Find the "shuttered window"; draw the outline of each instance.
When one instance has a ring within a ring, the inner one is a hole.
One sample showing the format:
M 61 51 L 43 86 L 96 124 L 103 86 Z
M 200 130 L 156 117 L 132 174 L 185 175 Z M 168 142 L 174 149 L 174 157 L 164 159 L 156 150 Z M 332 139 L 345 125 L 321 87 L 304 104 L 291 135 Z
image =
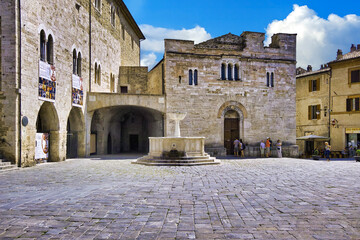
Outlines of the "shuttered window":
M 351 83 L 356 83 L 360 82 L 360 70 L 355 70 L 351 71 Z
M 309 83 L 309 92 L 320 91 L 320 79 L 315 79 L 317 80 L 310 80 Z
M 320 105 L 310 105 L 312 106 L 308 106 L 308 119 L 310 120 L 317 119 L 319 120 L 321 115 L 320 113 L 321 109 Z
M 358 97 L 356 98 L 350 98 L 346 99 L 346 110 L 347 112 L 356 111 L 360 111 L 360 98 Z

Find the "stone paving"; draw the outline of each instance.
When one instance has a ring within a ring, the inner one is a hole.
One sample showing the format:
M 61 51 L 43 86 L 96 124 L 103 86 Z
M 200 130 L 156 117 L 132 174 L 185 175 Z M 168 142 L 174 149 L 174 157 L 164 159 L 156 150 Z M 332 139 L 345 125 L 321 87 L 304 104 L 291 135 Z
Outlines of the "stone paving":
M 0 239 L 188 239 L 337 239 L 360 239 L 360 164 L 353 161 L 329 162 L 283 158 L 273 159 L 223 160 L 221 165 L 186 167 L 151 167 L 131 164 L 131 160 L 107 160 L 85 159 L 69 160 L 64 162 L 41 164 L 34 167 L 16 171 L 0 173 Z

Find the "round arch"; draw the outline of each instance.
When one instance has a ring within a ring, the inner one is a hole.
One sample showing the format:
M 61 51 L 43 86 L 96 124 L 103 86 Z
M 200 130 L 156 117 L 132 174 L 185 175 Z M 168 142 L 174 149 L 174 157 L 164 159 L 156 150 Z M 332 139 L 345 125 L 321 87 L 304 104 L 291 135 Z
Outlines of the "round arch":
M 39 110 L 36 122 L 36 127 L 37 135 L 39 135 L 41 139 L 47 139 L 48 146 L 47 147 L 48 151 L 47 154 L 47 160 L 52 161 L 60 161 L 59 152 L 59 120 L 58 115 L 53 103 L 49 102 L 44 102 Z
M 84 116 L 80 108 L 76 107 L 73 107 L 70 112 L 69 115 L 67 122 L 67 145 L 66 156 L 67 158 L 71 158 L 84 157 L 85 155 L 85 123 Z

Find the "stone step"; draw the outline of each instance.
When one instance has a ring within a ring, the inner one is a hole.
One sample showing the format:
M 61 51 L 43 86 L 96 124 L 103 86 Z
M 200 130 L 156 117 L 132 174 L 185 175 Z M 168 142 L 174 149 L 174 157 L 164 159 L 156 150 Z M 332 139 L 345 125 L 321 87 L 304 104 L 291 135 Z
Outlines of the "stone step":
M 169 159 L 139 159 L 138 162 L 142 162 L 156 163 L 154 162 L 163 163 L 175 163 L 173 164 L 180 163 L 198 163 L 205 162 L 203 163 L 210 162 L 214 162 L 214 160 L 213 158 L 211 158 L 206 159 Z
M 18 170 L 18 167 L 15 165 L 11 164 L 11 162 L 7 162 L 2 159 L 0 159 L 0 172 L 3 172 L 13 170 Z
M 0 166 L 7 166 L 11 165 L 11 162 L 6 162 L 0 161 Z
M 176 159 L 164 159 L 159 157 L 155 157 L 147 156 L 140 158 L 132 162 L 134 164 L 140 164 L 150 166 L 188 166 L 203 165 L 220 164 L 221 161 L 213 157 L 209 157 L 209 155 L 204 155 L 206 156 L 188 157 L 183 157 Z
M 207 165 L 213 165 L 222 163 L 218 160 L 213 160 L 215 161 L 208 162 L 204 162 L 186 163 L 169 163 L 151 162 L 140 162 L 134 161 L 131 163 L 135 164 L 139 164 L 149 166 L 190 166 Z

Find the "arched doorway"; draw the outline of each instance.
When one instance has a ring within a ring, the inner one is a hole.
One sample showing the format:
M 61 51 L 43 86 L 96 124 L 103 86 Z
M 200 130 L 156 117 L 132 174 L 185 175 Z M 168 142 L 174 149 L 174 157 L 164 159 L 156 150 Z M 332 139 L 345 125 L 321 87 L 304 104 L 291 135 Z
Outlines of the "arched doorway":
M 54 161 L 60 161 L 59 152 L 59 122 L 57 113 L 53 103 L 48 102 L 44 102 L 39 111 L 36 122 L 36 131 L 37 129 L 36 137 L 37 141 L 36 142 L 36 148 L 35 157 L 37 161 L 43 160 Z
M 84 119 L 83 114 L 80 108 L 76 107 L 73 107 L 70 112 L 67 122 L 67 144 L 66 157 L 69 158 L 74 158 L 81 157 L 85 155 L 85 136 Z
M 233 110 L 229 110 L 225 113 L 224 118 L 224 146 L 226 149 L 226 154 L 231 156 L 234 152 L 234 147 L 233 143 L 235 139 L 239 139 L 240 137 L 240 117 L 238 113 Z

